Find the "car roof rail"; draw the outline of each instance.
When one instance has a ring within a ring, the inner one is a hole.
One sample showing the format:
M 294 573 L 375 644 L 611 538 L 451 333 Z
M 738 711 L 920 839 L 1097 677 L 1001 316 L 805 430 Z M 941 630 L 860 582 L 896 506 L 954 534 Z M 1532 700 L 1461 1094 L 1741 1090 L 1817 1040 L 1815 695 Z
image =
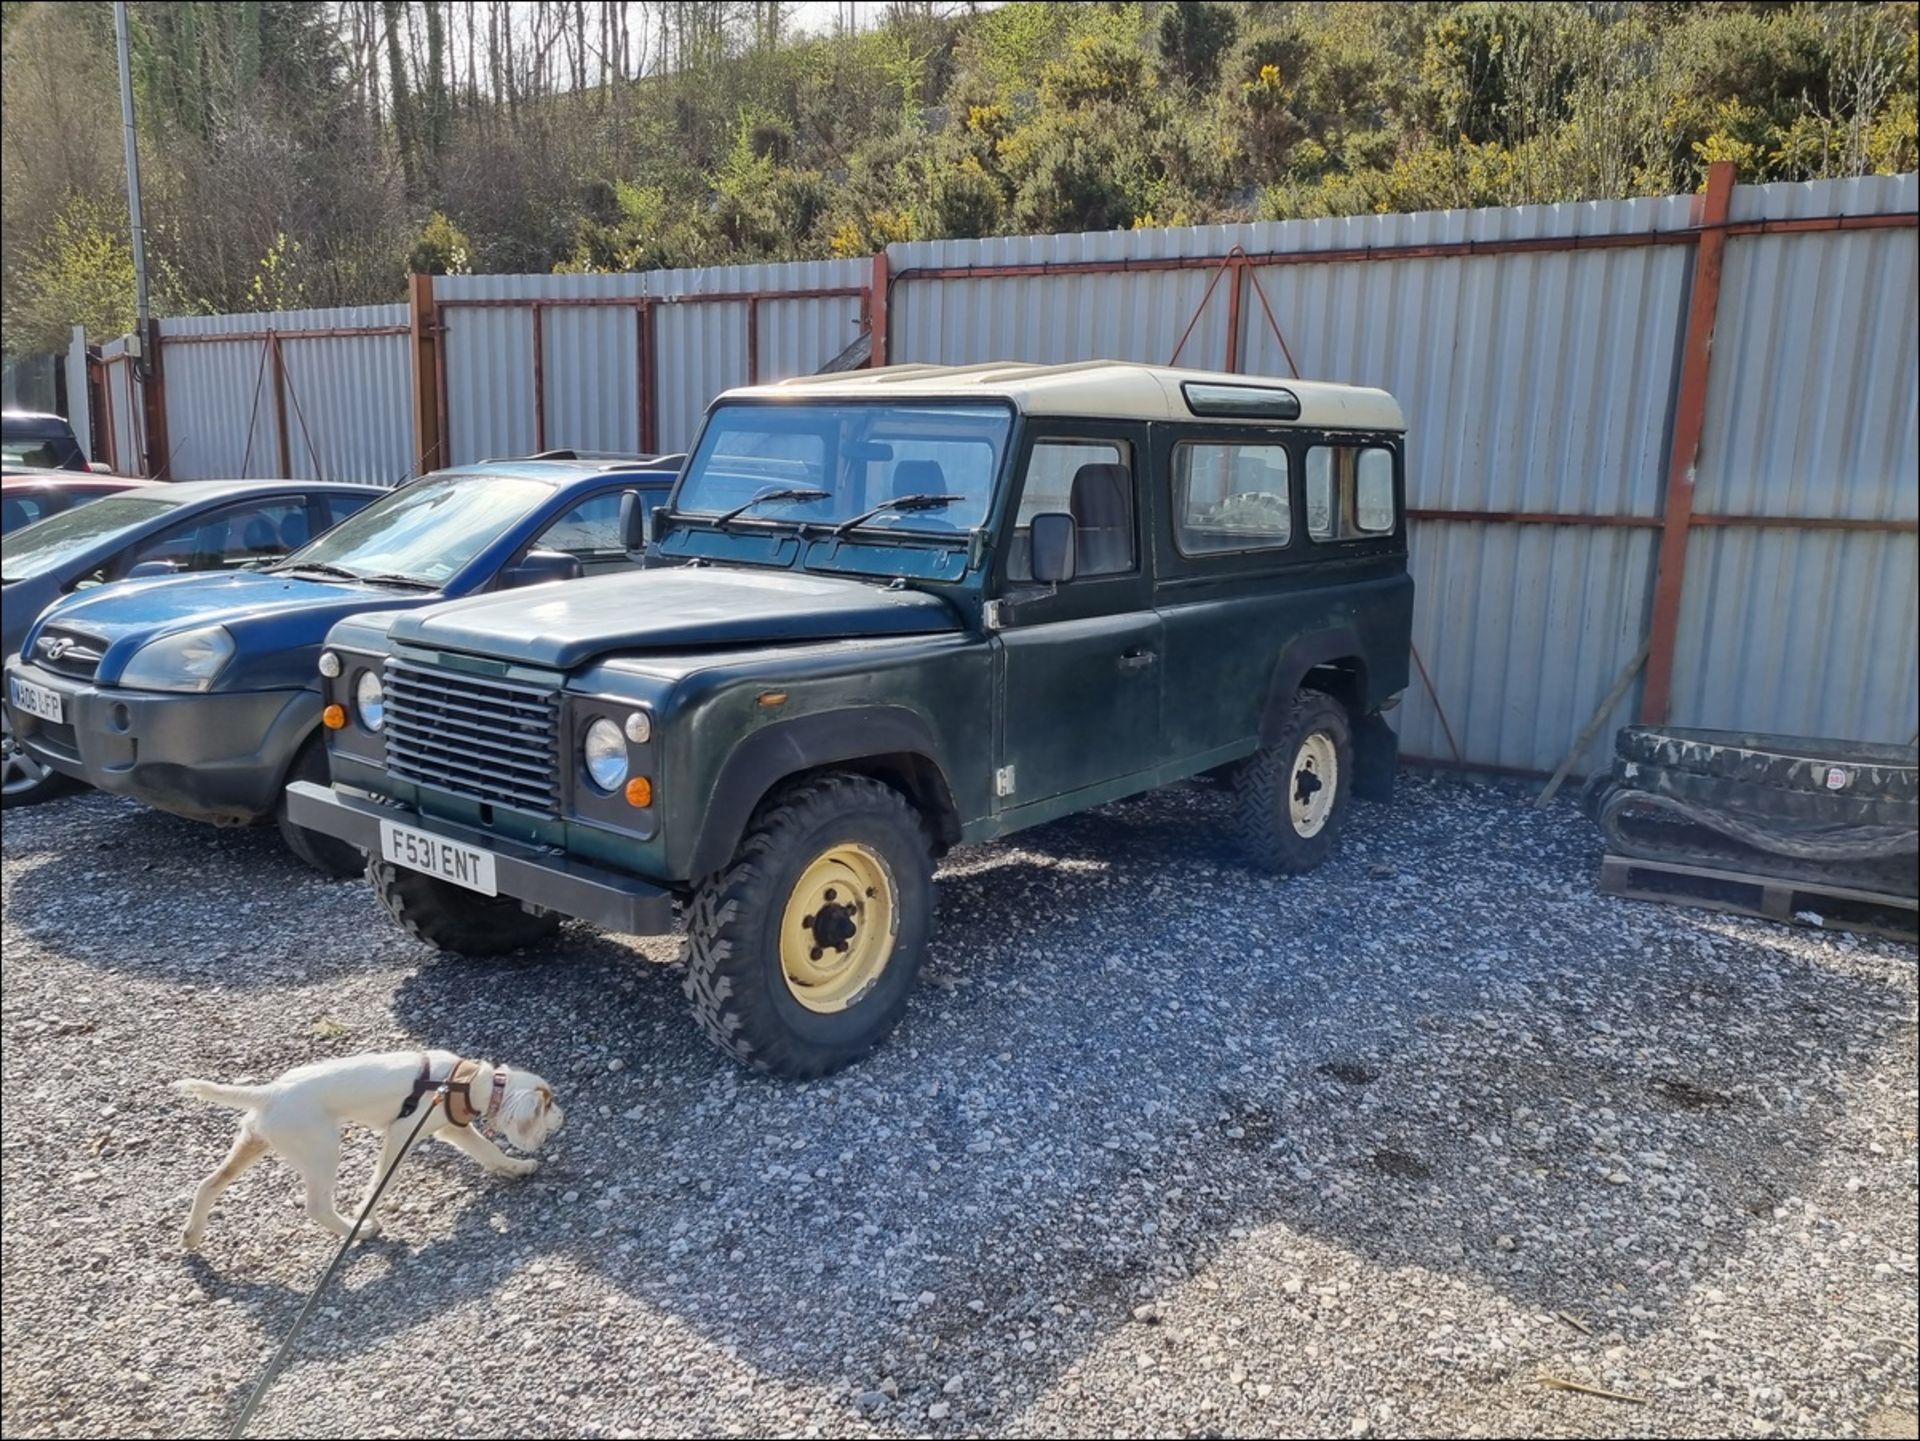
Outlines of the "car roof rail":
M 651 464 L 661 460 L 684 461 L 684 456 L 659 456 L 641 453 L 570 448 L 557 448 L 521 456 L 493 457 L 482 463 L 496 463 L 508 461 L 588 461 L 615 464 Z

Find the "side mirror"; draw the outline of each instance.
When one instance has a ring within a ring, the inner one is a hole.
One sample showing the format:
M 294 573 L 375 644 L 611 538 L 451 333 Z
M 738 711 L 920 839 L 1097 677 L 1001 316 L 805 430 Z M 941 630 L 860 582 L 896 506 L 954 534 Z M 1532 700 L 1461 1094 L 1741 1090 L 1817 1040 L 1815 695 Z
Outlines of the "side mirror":
M 650 513 L 644 506 L 639 491 L 629 490 L 621 493 L 619 507 L 619 526 L 620 542 L 623 549 L 632 552 L 644 549 L 648 540 Z
M 502 577 L 502 589 L 509 589 L 580 578 L 584 571 L 577 556 L 563 552 L 546 550 L 531 550 Z
M 179 562 L 165 559 L 153 559 L 137 563 L 129 571 L 126 578 L 133 579 L 167 576 L 179 573 L 182 568 Z
M 1031 571 L 1034 581 L 1045 584 L 1064 584 L 1074 579 L 1077 561 L 1077 528 L 1073 515 L 1063 512 L 1044 512 L 1033 516 L 1031 522 Z

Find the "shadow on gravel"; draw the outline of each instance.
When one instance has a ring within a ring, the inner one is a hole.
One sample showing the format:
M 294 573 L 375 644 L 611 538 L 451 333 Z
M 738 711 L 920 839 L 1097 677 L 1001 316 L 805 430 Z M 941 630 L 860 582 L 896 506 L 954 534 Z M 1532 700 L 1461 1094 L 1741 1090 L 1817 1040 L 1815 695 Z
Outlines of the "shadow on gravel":
M 1752 1222 L 1795 1194 L 1823 1149 L 1848 1076 L 1906 1035 L 1900 996 L 1782 949 L 1764 924 L 1606 900 L 1592 891 L 1592 837 L 1569 806 L 1543 813 L 1420 782 L 1392 808 L 1359 807 L 1342 850 L 1315 876 L 1273 882 L 1216 857 L 1225 793 L 1179 787 L 958 856 L 943 871 L 934 956 L 900 1033 L 865 1063 L 826 1081 L 794 1086 L 743 1074 L 692 1030 L 672 967 L 650 964 L 628 942 L 571 930 L 552 948 L 484 966 L 413 950 L 392 1002 L 396 1023 L 421 1040 L 538 1069 L 558 1085 L 570 1114 L 557 1157 L 530 1183 L 471 1182 L 456 1238 L 414 1252 L 387 1238 L 350 1264 L 341 1319 L 316 1325 L 313 1346 L 343 1358 L 489 1296 L 534 1265 L 619 1288 L 776 1376 L 863 1391 L 893 1377 L 902 1399 L 873 1403 L 879 1414 L 921 1415 L 951 1374 L 981 1377 L 954 1405 L 955 1424 L 1004 1430 L 1029 1395 L 1122 1325 L 1147 1295 L 1203 1270 L 1257 1227 L 1319 1237 L 1379 1267 L 1432 1271 L 1624 1336 L 1646 1334 L 1739 1257 Z M 151 850 L 178 823 L 117 815 L 122 845 L 88 856 L 125 929 L 169 926 L 210 908 L 177 888 L 290 905 L 294 863 L 265 838 L 175 857 Z M 618 1329 L 583 1324 L 567 1334 L 575 1371 L 626 1376 L 636 1364 Z M 214 1294 L 259 1302 L 262 1328 L 277 1337 L 303 1298 L 193 1264 Z M 1331 1301 L 1308 1275 L 1262 1305 L 1295 1305 L 1308 1328 L 1327 1321 Z M 15 886 L 38 926 L 62 889 L 61 866 L 43 866 Z M 314 883 L 322 902 L 364 908 L 365 891 Z M 452 1157 L 412 1176 L 421 1197 L 452 1185 L 433 1172 Z M 171 962 L 99 961 L 172 975 Z
M 960 856 L 943 874 L 939 934 L 928 976 L 897 1039 L 860 1067 L 824 1082 L 793 1086 L 741 1074 L 693 1034 L 671 969 L 638 967 L 625 944 L 581 937 L 491 979 L 478 1009 L 473 968 L 452 958 L 426 964 L 399 986 L 394 1010 L 412 1032 L 542 1065 L 591 1045 L 626 1058 L 623 1071 L 561 1072 L 571 1112 L 562 1162 L 527 1189 L 488 1191 L 519 1237 L 543 1233 L 513 1264 L 560 1261 L 630 1292 L 775 1374 L 864 1390 L 890 1375 L 915 1406 L 939 1398 L 942 1379 L 961 1370 L 1045 1384 L 1161 1286 L 1197 1272 L 1250 1229 L 1277 1225 L 1324 1238 L 1380 1266 L 1451 1274 L 1531 1307 L 1572 1312 L 1599 1330 L 1641 1335 L 1738 1256 L 1750 1224 L 1794 1193 L 1818 1155 L 1844 1079 L 1906 1022 L 1896 996 L 1773 949 L 1756 926 L 1729 937 L 1717 917 L 1620 905 L 1592 895 L 1589 839 L 1566 810 L 1542 817 L 1500 805 L 1498 834 L 1459 835 L 1460 805 L 1417 786 L 1397 812 L 1367 808 L 1340 857 L 1314 877 L 1274 883 L 1210 857 L 1224 795 L 1178 790 L 1042 829 L 1014 844 Z M 418 1325 L 471 1292 L 429 1284 L 378 1298 L 370 1336 Z M 1309 1325 L 1322 1305 L 1309 1274 L 1296 1301 Z M 974 1405 L 967 1424 L 1006 1425 L 1013 1413 Z
M 393 960 L 325 943 L 305 949 L 295 967 L 253 964 L 257 931 L 307 921 L 316 940 L 333 934 L 329 916 L 363 913 L 371 902 L 363 879 L 327 879 L 290 855 L 273 826 L 216 829 L 92 791 L 8 816 L 6 848 L 8 858 L 41 857 L 38 863 L 21 871 L 8 891 L 14 924 L 43 947 L 93 967 L 143 978 L 242 989 L 328 979 L 389 965 Z

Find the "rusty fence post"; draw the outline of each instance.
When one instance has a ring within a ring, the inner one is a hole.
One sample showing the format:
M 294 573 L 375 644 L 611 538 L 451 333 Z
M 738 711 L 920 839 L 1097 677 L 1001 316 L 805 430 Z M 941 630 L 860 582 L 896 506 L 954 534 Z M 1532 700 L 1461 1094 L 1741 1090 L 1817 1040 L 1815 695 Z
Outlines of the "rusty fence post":
M 153 479 L 171 480 L 160 321 L 150 317 L 147 334 L 143 338 L 143 367 L 129 366 L 129 385 L 140 380 L 145 440 L 145 474 Z M 144 369 L 144 378 L 139 374 Z
M 415 449 L 412 472 L 419 473 L 444 466 L 443 444 L 444 416 L 441 403 L 440 372 L 441 333 L 433 290 L 433 276 L 413 273 L 409 277 L 409 350 Z
M 531 303 L 533 404 L 535 437 L 534 450 L 538 453 L 547 450 L 544 357 L 544 307 L 540 301 L 536 300 Z
M 1668 720 L 1693 513 L 1696 465 L 1703 427 L 1734 177 L 1733 163 L 1717 162 L 1709 168 L 1707 188 L 1702 198 L 1692 290 L 1676 400 L 1673 439 L 1666 488 L 1662 531 L 1653 597 L 1646 679 L 1639 716 L 1643 724 L 1663 724 Z
M 656 364 L 656 305 L 651 299 L 642 299 L 638 309 L 639 340 L 640 432 L 640 449 L 644 454 L 659 454 Z
M 1243 252 L 1230 256 L 1231 269 L 1227 325 L 1225 371 L 1236 374 L 1240 369 L 1242 316 L 1246 276 L 1246 260 Z
M 882 368 L 890 363 L 888 338 L 889 315 L 889 259 L 884 247 L 873 256 L 871 287 L 869 307 L 871 332 L 869 368 Z
M 290 431 L 287 412 L 287 390 L 284 360 L 277 333 L 270 327 L 266 332 L 266 347 L 271 366 L 277 450 L 278 476 L 284 479 L 292 479 L 290 453 Z

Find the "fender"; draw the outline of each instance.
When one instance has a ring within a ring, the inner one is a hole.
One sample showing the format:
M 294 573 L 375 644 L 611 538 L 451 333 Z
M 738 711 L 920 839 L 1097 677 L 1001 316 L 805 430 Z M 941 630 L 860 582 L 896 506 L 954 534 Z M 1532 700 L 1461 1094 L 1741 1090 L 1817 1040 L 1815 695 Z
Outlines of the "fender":
M 1276 666 L 1261 724 L 1261 744 L 1271 744 L 1278 732 L 1306 674 L 1316 666 L 1332 661 L 1350 659 L 1361 667 L 1363 710 L 1365 698 L 1365 674 L 1363 658 L 1367 653 L 1358 636 L 1350 627 L 1338 627 L 1305 635 L 1293 642 L 1282 654 Z
M 936 778 L 943 802 L 951 813 L 951 794 L 931 731 L 920 714 L 899 706 L 873 706 L 835 710 L 776 722 L 753 732 L 731 750 L 716 780 L 687 873 L 696 880 L 722 868 L 735 851 L 757 805 L 772 787 L 793 774 L 872 757 L 909 755 L 922 759 Z

